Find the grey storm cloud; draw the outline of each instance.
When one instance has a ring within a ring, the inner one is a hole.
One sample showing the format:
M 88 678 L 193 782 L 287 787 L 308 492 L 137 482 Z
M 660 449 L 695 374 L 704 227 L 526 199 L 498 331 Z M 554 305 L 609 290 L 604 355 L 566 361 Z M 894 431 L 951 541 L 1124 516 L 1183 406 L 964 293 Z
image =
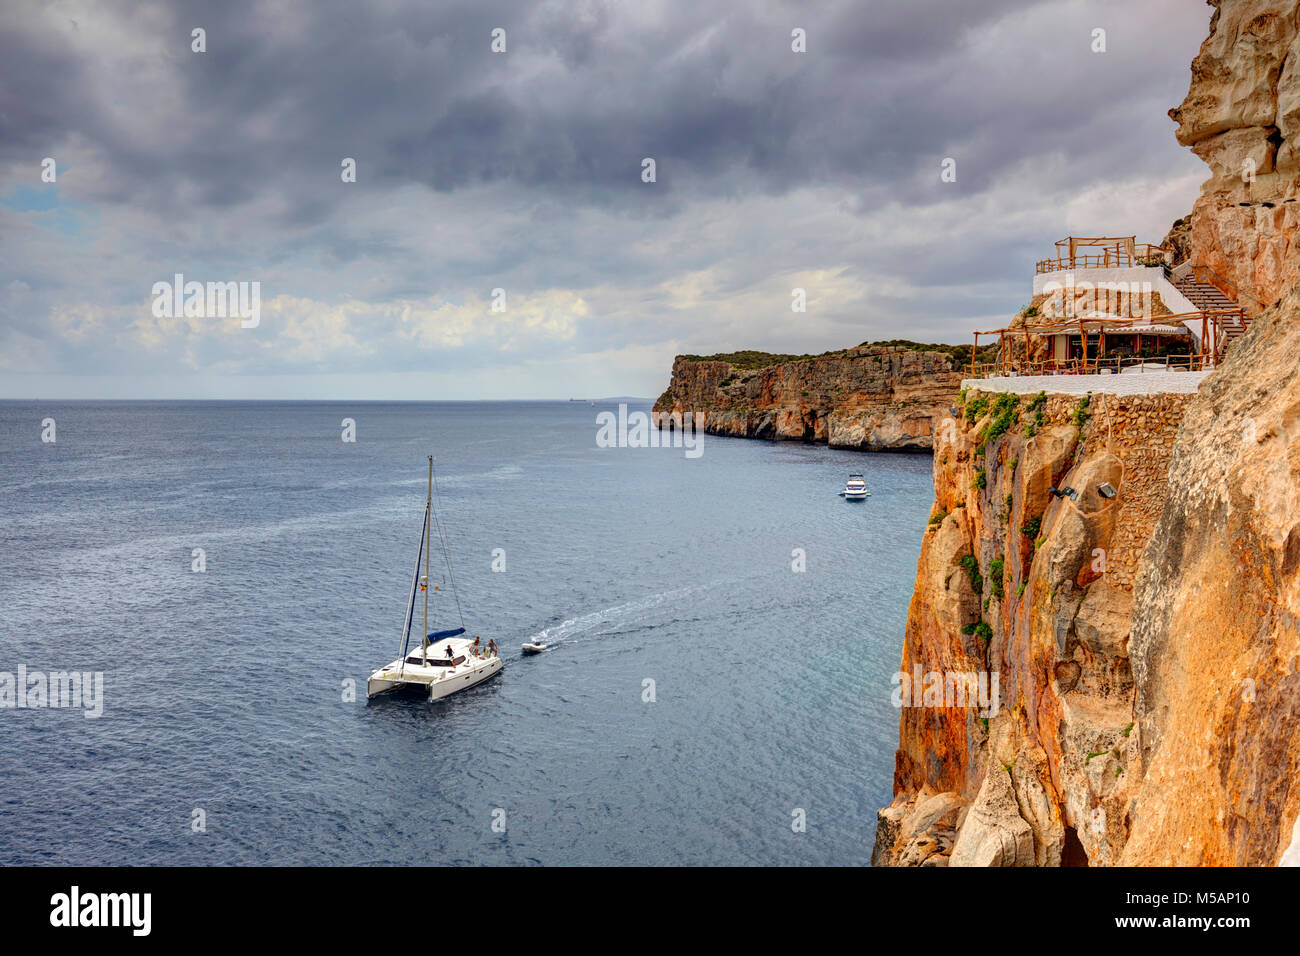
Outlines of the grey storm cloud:
M 108 96 L 84 52 L 11 6 L 0 42 L 5 68 L 2 139 L 6 153 L 43 147 L 61 134 L 78 133 L 100 142 L 114 166 L 114 195 L 128 201 L 153 201 L 185 185 L 198 191 L 191 201 L 218 206 L 252 200 L 261 190 L 279 189 L 308 200 L 309 183 L 337 167 L 339 155 L 356 155 L 370 176 L 446 190 L 497 178 L 568 189 L 609 202 L 626 201 L 643 155 L 659 159 L 667 189 L 714 189 L 713 177 L 733 178 L 755 188 L 780 188 L 831 178 L 884 189 L 908 181 L 915 166 L 963 143 L 979 150 L 1025 148 L 1022 139 L 1064 125 L 1077 130 L 1087 101 L 1026 101 L 1025 85 L 1049 78 L 1010 73 L 1005 86 L 962 46 L 970 32 L 1025 10 L 1053 5 L 1039 0 L 969 3 L 908 0 L 889 4 L 738 5 L 729 3 L 609 4 L 428 3 L 166 4 L 148 21 L 137 4 L 100 6 L 118 12 L 125 28 L 160 29 L 173 37 L 160 98 L 180 94 L 182 109 L 151 138 L 134 137 L 95 107 Z M 503 58 L 488 52 L 488 34 L 497 25 L 507 30 L 511 52 Z M 812 53 L 801 60 L 791 56 L 789 30 L 806 28 Z M 1116 75 L 1112 84 L 1090 75 L 1075 92 L 1111 93 L 1128 78 Z M 201 58 L 188 51 L 191 26 L 207 30 L 208 50 Z M 648 24 L 619 14 L 634 7 L 657 11 Z M 1067 80 L 1070 66 L 1041 49 L 1042 58 Z M 1005 55 L 1032 65 L 1034 50 L 1007 49 Z M 328 208 L 307 202 L 305 217 L 326 217 Z M 147 98 L 128 106 L 147 116 L 155 106 Z M 992 137 L 982 135 L 993 117 L 1003 120 Z M 529 69 L 511 72 L 512 56 L 528 62 Z M 1084 49 L 1075 75 L 1092 69 Z M 997 162 L 979 161 L 972 169 L 997 169 Z
M 7 244 L 24 246 L 0 271 L 12 294 L 0 302 L 0 330 L 46 346 L 52 373 L 87 363 L 89 343 L 130 321 L 151 278 L 188 268 L 267 276 L 277 293 L 323 303 L 485 295 L 498 284 L 520 293 L 583 289 L 584 312 L 572 323 L 536 317 L 527 328 L 553 330 L 537 356 L 695 343 L 811 350 L 853 343 L 829 336 L 964 338 L 972 317 L 1010 311 L 1026 293 L 1025 267 L 1070 226 L 1042 220 L 1091 188 L 1193 177 L 1200 164 L 1176 146 L 1165 110 L 1179 101 L 1210 10 L 1182 0 L 1154 0 L 1138 7 L 1118 0 L 826 0 L 808 3 L 395 1 L 383 3 L 7 3 L 0 15 L 0 179 Z M 833 275 L 840 289 L 868 289 L 839 307 L 828 297 L 825 323 L 795 342 L 778 309 L 746 330 L 708 306 L 785 274 Z M 63 240 L 12 197 L 20 187 L 37 188 L 40 159 L 71 155 L 59 194 L 79 223 Z M 1187 211 L 1192 193 L 1157 210 L 1114 209 L 1115 231 L 1131 232 Z M 409 349 L 316 359 L 328 368 L 414 367 Z M 236 345 L 189 344 L 190 362 L 234 360 Z M 87 299 L 122 313 L 79 320 L 69 336 L 69 309 Z M 490 335 L 473 360 L 506 368 L 496 351 L 506 339 Z M 356 158 L 359 182 L 343 188 L 338 177 L 342 157 Z M 1092 28 L 1106 28 L 1109 51 L 1099 56 L 1088 47 Z M 939 163 L 955 157 L 959 183 L 940 183 Z M 641 158 L 657 160 L 658 183 L 641 183 Z M 806 29 L 808 53 L 792 54 L 790 31 Z M 474 349 L 465 336 L 443 336 L 441 350 Z M 490 52 L 491 30 L 506 30 L 508 53 Z M 190 30 L 205 29 L 207 52 L 191 53 Z M 277 352 L 263 352 L 246 368 L 274 369 Z M 102 337 L 98 358 L 119 353 Z

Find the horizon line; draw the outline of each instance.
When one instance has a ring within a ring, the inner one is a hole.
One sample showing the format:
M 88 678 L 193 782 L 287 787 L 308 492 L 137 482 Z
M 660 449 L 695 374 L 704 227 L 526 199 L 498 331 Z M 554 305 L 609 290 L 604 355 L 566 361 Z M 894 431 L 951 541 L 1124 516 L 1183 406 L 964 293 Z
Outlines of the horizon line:
M 411 399 L 368 398 L 364 399 L 348 398 L 286 398 L 282 397 L 200 398 L 150 397 L 145 398 L 57 397 L 0 397 L 0 402 L 221 402 L 231 403 L 244 402 L 293 403 L 350 403 L 357 404 L 372 403 L 395 404 L 542 402 L 581 403 L 585 402 L 654 401 L 654 397 L 629 395 L 591 398 L 519 398 Z

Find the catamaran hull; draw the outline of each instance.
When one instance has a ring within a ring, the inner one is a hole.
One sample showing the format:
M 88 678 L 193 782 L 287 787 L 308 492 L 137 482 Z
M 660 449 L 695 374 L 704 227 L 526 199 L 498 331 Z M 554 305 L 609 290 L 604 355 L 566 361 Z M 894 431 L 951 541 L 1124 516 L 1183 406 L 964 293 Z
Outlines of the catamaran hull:
M 429 685 L 429 701 L 441 699 L 484 682 L 499 673 L 504 668 L 501 658 L 491 658 L 484 664 L 478 665 L 469 672 L 464 674 L 459 673 L 445 677 Z
M 373 675 L 369 678 L 367 686 L 368 697 L 372 698 L 400 687 L 426 687 L 430 701 L 441 699 L 484 682 L 499 673 L 503 667 L 503 662 L 498 656 L 477 662 L 470 668 L 458 668 L 454 674 L 449 672 L 435 679 L 411 679 L 395 680 Z
M 374 678 L 376 677 L 372 677 L 368 680 L 367 689 L 368 698 L 372 698 L 401 686 L 403 682 Z

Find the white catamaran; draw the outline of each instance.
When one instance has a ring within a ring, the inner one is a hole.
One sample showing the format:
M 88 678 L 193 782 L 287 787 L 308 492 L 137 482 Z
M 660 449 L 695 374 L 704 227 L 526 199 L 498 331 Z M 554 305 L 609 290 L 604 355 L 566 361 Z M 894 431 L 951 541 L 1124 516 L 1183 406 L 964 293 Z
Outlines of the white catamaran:
M 472 641 L 464 637 L 465 629 L 458 598 L 456 602 L 460 627 L 432 632 L 428 631 L 429 561 L 433 490 L 433 459 L 430 455 L 426 511 L 404 626 L 400 655 L 395 661 L 371 674 L 367 684 L 368 698 L 403 686 L 420 685 L 427 687 L 430 701 L 435 700 L 476 685 L 499 673 L 504 666 L 493 641 L 484 648 L 477 637 Z M 424 593 L 422 640 L 419 650 L 408 651 L 417 585 Z M 445 540 L 439 523 L 438 529 L 453 595 L 455 587 Z M 421 560 L 424 565 L 424 575 L 420 576 Z

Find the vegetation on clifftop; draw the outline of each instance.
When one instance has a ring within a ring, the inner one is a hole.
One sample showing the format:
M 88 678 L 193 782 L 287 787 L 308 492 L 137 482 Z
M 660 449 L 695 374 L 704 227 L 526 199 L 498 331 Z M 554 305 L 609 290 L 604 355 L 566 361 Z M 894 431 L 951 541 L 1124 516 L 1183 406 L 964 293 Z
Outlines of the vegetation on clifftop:
M 952 345 L 936 343 L 924 343 L 901 339 L 861 343 L 860 347 L 872 346 L 879 347 L 901 347 L 916 351 L 929 351 L 943 353 L 956 369 L 970 365 L 973 345 Z M 980 348 L 978 355 L 983 361 L 991 361 L 997 351 L 996 344 Z
M 705 355 L 685 354 L 680 357 L 690 362 L 725 362 L 739 369 L 756 369 L 779 364 L 809 359 L 817 357 L 809 354 L 802 355 L 769 353 L 751 350 Z M 843 350 L 821 353 L 826 356 L 840 354 Z
M 679 357 L 690 362 L 725 362 L 737 369 L 752 370 L 797 361 L 809 361 L 817 358 L 846 355 L 851 349 L 838 349 L 816 354 L 807 353 L 803 354 L 770 353 L 753 350 L 745 350 L 707 355 L 684 354 Z M 926 343 L 900 339 L 862 342 L 858 347 L 901 348 L 919 352 L 934 352 L 942 354 L 948 359 L 953 368 L 960 368 L 970 363 L 972 346 Z M 980 349 L 981 358 L 991 349 L 996 350 L 996 345 Z

